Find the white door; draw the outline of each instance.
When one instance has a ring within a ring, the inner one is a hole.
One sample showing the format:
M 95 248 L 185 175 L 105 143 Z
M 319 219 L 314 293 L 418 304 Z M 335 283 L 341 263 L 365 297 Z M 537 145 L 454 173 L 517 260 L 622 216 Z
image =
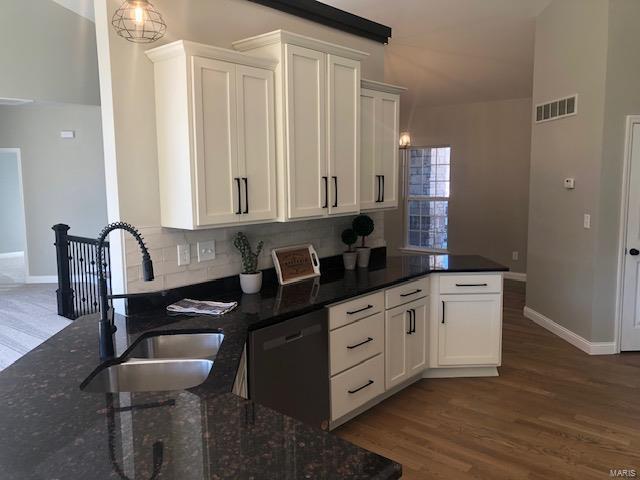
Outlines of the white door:
M 274 121 L 275 116 L 274 105 L 273 71 L 238 65 L 236 71 L 238 154 L 239 177 L 241 178 L 241 222 L 251 222 L 275 219 L 277 214 L 275 140 Z
M 626 253 L 624 263 L 623 300 L 622 315 L 621 351 L 640 350 L 640 124 L 634 124 L 632 129 L 631 148 L 631 156 L 629 176 L 629 191 L 627 220 Z
M 376 169 L 377 165 L 376 138 L 376 120 L 375 122 L 376 108 L 378 102 L 376 98 L 377 93 L 363 88 L 360 95 L 361 117 L 360 154 L 360 206 L 362 210 L 373 209 L 377 207 L 380 199 L 381 184 L 379 174 Z
M 427 338 L 429 311 L 429 296 L 409 305 L 410 315 L 410 333 L 407 339 L 407 363 L 408 377 L 415 375 L 424 370 L 427 364 Z
M 197 204 L 196 213 L 196 222 L 198 226 L 233 223 L 238 221 L 240 214 L 240 182 L 237 159 L 236 94 L 235 64 L 198 57 L 194 57 L 192 66 L 195 137 L 195 168 Z
M 499 365 L 501 356 L 501 335 L 502 303 L 500 294 L 440 295 L 440 309 L 438 319 L 438 363 L 442 366 L 480 365 Z
M 393 208 L 398 206 L 398 187 L 399 127 L 399 95 L 380 92 L 376 114 L 377 125 L 376 158 L 377 164 L 376 171 L 381 177 L 381 189 L 379 208 Z
M 286 45 L 286 99 L 288 214 L 289 218 L 319 217 L 328 214 L 329 196 L 329 184 L 326 153 L 326 54 L 294 45 Z
M 329 214 L 341 214 L 358 213 L 360 209 L 360 157 L 359 153 L 360 143 L 360 62 L 332 55 L 327 55 L 328 90 L 327 145 L 330 183 Z
M 410 334 L 410 323 L 409 310 L 405 305 L 389 310 L 385 313 L 385 386 L 387 390 L 399 384 L 408 378 L 407 353 L 407 338 Z

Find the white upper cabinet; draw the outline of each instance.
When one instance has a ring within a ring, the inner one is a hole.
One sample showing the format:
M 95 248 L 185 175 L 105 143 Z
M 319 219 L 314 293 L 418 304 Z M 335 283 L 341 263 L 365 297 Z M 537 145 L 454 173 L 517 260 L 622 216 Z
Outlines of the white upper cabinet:
M 279 178 L 279 219 L 283 221 L 302 218 L 317 218 L 333 215 L 355 214 L 360 211 L 360 69 L 360 61 L 369 54 L 341 46 L 280 30 L 233 43 L 235 49 L 278 62 L 275 70 L 277 134 Z
M 400 93 L 407 89 L 368 80 L 362 80 L 361 101 L 361 172 L 360 177 L 361 199 L 361 209 L 366 210 L 396 208 L 398 204 L 399 170 L 398 164 L 399 148 L 399 119 Z
M 184 41 L 179 41 L 145 52 L 154 63 L 158 152 L 162 226 L 174 228 L 191 229 L 275 220 L 277 216 L 275 116 L 273 62 L 232 51 Z

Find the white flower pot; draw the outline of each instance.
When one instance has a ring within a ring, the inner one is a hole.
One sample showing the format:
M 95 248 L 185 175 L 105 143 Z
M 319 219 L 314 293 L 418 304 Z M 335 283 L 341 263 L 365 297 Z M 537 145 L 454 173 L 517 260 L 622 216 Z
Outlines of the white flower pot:
M 359 268 L 367 268 L 369 264 L 371 249 L 370 247 L 358 247 L 357 250 L 357 264 Z
M 358 256 L 358 252 L 344 252 L 343 254 L 343 258 L 344 266 L 345 270 L 354 270 L 356 267 L 357 260 Z
M 248 294 L 253 294 L 257 293 L 261 290 L 262 282 L 262 272 L 251 274 L 240 274 L 240 282 L 243 293 Z

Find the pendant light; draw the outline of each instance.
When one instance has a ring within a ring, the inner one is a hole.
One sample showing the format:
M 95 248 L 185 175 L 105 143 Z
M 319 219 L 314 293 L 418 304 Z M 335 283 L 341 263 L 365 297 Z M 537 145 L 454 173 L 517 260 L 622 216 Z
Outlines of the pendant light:
M 411 145 L 411 138 L 409 132 L 402 132 L 400 136 L 399 143 L 399 147 L 402 149 L 406 149 L 410 147 Z
M 112 19 L 112 24 L 119 36 L 124 38 L 129 41 L 137 43 L 151 43 L 163 37 L 166 31 L 166 24 L 159 11 L 147 0 L 125 0 L 115 13 Z

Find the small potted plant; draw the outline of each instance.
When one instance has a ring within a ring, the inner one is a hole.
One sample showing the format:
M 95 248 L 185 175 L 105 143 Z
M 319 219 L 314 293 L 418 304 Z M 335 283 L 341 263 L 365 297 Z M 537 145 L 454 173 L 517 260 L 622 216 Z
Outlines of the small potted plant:
M 360 215 L 353 219 L 352 227 L 355 233 L 362 239 L 361 246 L 357 248 L 357 264 L 359 268 L 367 268 L 369 263 L 371 248 L 366 246 L 366 237 L 370 235 L 374 230 L 374 221 L 367 215 Z
M 345 270 L 355 270 L 358 254 L 353 248 L 353 245 L 358 241 L 358 237 L 353 229 L 349 228 L 344 230 L 341 235 L 341 239 L 344 244 L 347 245 L 348 249 L 347 251 L 343 253 L 343 258 L 344 266 Z
M 262 272 L 258 270 L 258 258 L 262 250 L 264 243 L 263 241 L 258 242 L 255 253 L 252 250 L 249 240 L 243 232 L 238 232 L 233 239 L 234 246 L 240 251 L 242 258 L 242 271 L 240 274 L 240 282 L 242 290 L 245 294 L 253 294 L 257 293 L 261 290 L 262 282 Z

